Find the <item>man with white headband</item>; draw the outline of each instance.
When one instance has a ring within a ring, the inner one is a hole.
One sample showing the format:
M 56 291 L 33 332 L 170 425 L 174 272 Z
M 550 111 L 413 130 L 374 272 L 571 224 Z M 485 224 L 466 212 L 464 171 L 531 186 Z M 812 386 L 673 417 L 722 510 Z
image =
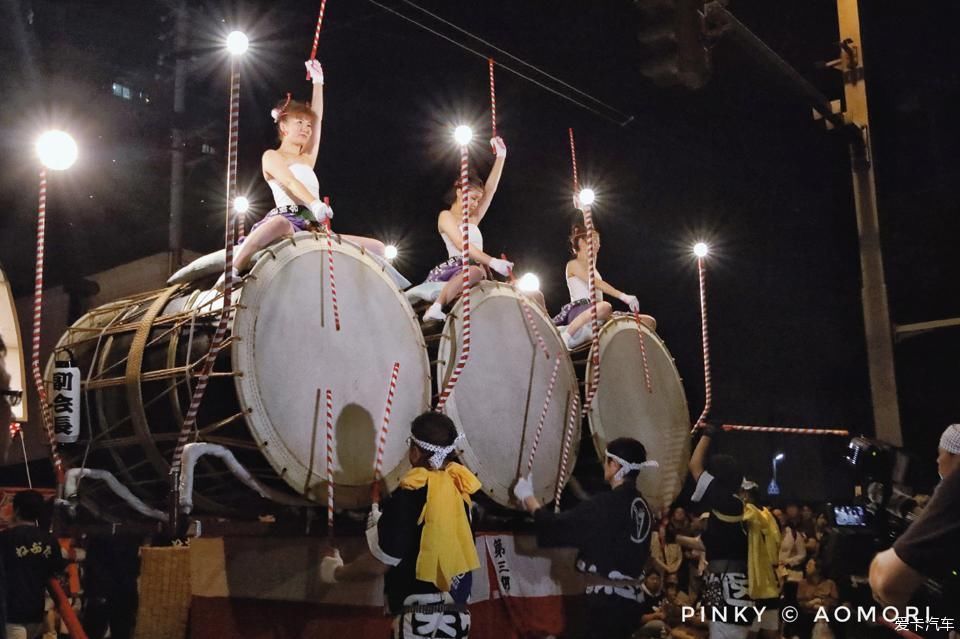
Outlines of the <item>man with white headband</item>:
M 533 513 L 538 543 L 545 547 L 577 547 L 576 569 L 587 574 L 585 628 L 568 636 L 609 639 L 628 638 L 637 629 L 642 611 L 644 569 L 649 557 L 650 536 L 653 520 L 652 511 L 636 486 L 640 473 L 655 470 L 656 462 L 648 462 L 644 445 L 632 438 L 619 438 L 608 443 L 603 467 L 605 479 L 612 489 L 561 513 L 542 507 L 534 494 L 533 477 L 519 478 L 514 488 L 514 495 L 527 511 Z
M 914 592 L 928 579 L 943 580 L 952 572 L 960 570 L 960 424 L 952 424 L 945 429 L 939 441 L 937 463 L 941 481 L 921 515 L 894 544 L 892 548 L 878 554 L 871 563 L 869 574 L 870 584 L 875 598 L 882 603 L 898 606 L 907 604 Z M 946 592 L 943 600 L 950 605 L 957 605 Z M 957 613 L 955 607 L 948 612 Z
M 412 469 L 401 478 L 399 487 L 382 506 L 382 515 L 375 509 L 368 520 L 367 552 L 345 565 L 337 552 L 321 561 L 321 580 L 326 583 L 363 580 L 382 575 L 388 612 L 393 616 L 393 639 L 465 639 L 469 633 L 470 615 L 467 606 L 472 584 L 472 571 L 480 566 L 469 518 L 470 496 L 480 488 L 480 483 L 470 471 L 456 462 L 458 436 L 453 422 L 443 414 L 428 411 L 412 422 L 409 455 Z

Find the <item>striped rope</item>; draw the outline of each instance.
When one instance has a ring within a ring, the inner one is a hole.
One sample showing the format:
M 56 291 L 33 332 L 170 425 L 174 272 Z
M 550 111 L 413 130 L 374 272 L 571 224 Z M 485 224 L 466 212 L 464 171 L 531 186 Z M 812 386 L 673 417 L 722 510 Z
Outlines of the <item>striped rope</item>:
M 721 427 L 726 431 L 760 432 L 769 433 L 778 433 L 800 435 L 816 435 L 849 436 L 849 431 L 844 429 L 827 429 L 803 427 L 783 427 L 761 426 L 755 426 L 728 424 L 725 424 Z
M 642 325 L 638 311 L 634 311 L 633 314 L 637 325 L 644 378 L 645 385 L 648 393 L 652 393 L 653 391 L 646 350 L 645 345 L 645 337 L 642 329 Z
M 540 333 L 539 329 L 527 302 L 527 297 L 521 293 L 521 307 L 527 324 L 534 336 L 539 346 L 548 360 L 550 357 L 550 353 Z M 513 286 L 517 283 L 511 267 L 508 271 L 508 279 Z M 501 259 L 508 261 L 505 253 L 501 253 Z
M 708 332 L 705 269 L 702 258 L 698 258 L 697 263 L 699 279 L 699 284 L 701 315 L 702 345 L 704 368 L 705 397 L 703 410 L 695 425 L 694 429 L 704 427 L 712 405 L 712 383 Z
M 321 0 L 318 18 L 315 30 L 312 46 L 310 57 L 309 60 L 315 60 L 319 42 L 319 38 L 325 11 L 326 0 Z M 307 80 L 311 79 L 309 70 L 306 75 Z
M 493 58 L 488 58 L 490 91 L 492 130 L 492 138 L 497 138 L 496 94 L 495 89 L 495 62 Z
M 562 490 L 566 482 L 572 445 L 573 434 L 576 428 L 576 420 L 580 418 L 579 401 L 579 393 L 574 393 L 572 397 L 572 403 L 568 412 L 561 454 L 561 463 L 559 476 L 555 492 L 554 507 L 555 512 L 559 512 L 561 499 Z
M 544 404 L 539 419 L 529 457 L 525 476 L 528 476 L 532 471 L 535 458 L 539 445 L 549 408 L 551 404 L 554 390 L 558 375 L 559 365 L 562 358 L 556 357 L 547 389 Z
M 335 323 L 335 330 L 340 331 L 341 326 L 339 308 L 337 299 L 335 273 L 334 270 L 334 257 L 332 247 L 332 234 L 329 217 L 324 222 L 328 259 L 331 299 Z M 329 204 L 329 198 L 324 197 L 325 202 Z
M 574 193 L 578 194 L 580 189 L 579 186 L 578 173 L 576 157 L 576 152 L 573 128 L 568 129 L 570 143 L 572 167 L 573 187 Z
M 197 378 L 190 405 L 179 434 L 171 465 L 171 474 L 174 485 L 178 487 L 184 449 L 196 424 L 197 415 L 218 355 L 223 344 L 230 318 L 233 287 L 233 262 L 234 248 L 232 204 L 236 189 L 237 155 L 239 119 L 240 80 L 237 57 L 233 56 L 231 60 L 231 80 L 229 120 L 226 212 L 225 219 L 225 252 L 223 302 L 217 326 L 208 351 L 205 356 L 202 371 Z
M 31 369 L 40 408 L 43 425 L 49 445 L 51 458 L 58 484 L 63 485 L 63 463 L 58 448 L 55 433 L 53 416 L 50 409 L 40 367 L 40 358 L 43 292 L 44 255 L 45 249 L 45 229 L 47 186 L 46 168 L 41 168 L 40 174 L 36 250 L 34 302 L 33 313 Z
M 374 483 L 372 493 L 374 502 L 378 504 L 380 496 L 380 486 L 379 481 L 381 477 L 384 453 L 391 415 L 393 400 L 396 389 L 400 366 L 400 362 L 395 362 L 393 366 L 384 412 L 383 419 L 380 431 L 374 469 Z
M 325 425 L 326 433 L 326 445 L 327 513 L 328 537 L 332 540 L 334 533 L 334 481 L 333 466 L 334 436 L 333 407 L 332 390 L 328 389 L 325 391 L 326 413 Z
M 594 238 L 594 228 L 590 206 L 583 205 L 583 213 L 587 235 L 588 257 L 588 292 L 590 299 L 590 318 L 592 335 L 591 342 L 591 374 L 588 378 L 584 406 L 584 413 L 589 412 L 599 388 L 600 374 L 599 322 L 597 308 L 596 275 L 596 258 Z
M 469 259 L 469 209 L 468 148 L 464 144 L 461 148 L 460 186 L 461 190 L 462 224 L 461 272 L 462 276 L 462 343 L 460 357 L 439 397 L 436 410 L 442 411 L 460 376 L 469 358 L 471 342 L 471 322 Z

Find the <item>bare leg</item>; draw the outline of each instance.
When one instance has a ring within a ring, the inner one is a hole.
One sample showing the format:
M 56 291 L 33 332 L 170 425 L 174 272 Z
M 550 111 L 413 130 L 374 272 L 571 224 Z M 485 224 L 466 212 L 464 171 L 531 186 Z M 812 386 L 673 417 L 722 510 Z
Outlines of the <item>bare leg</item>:
M 567 333 L 573 335 L 591 320 L 591 313 L 588 309 L 575 318 L 567 327 Z M 604 301 L 597 304 L 597 315 L 598 321 L 601 325 L 608 320 L 612 313 L 612 307 L 610 303 Z
M 437 299 L 437 303 L 443 306 L 451 302 L 459 297 L 462 291 L 462 286 L 463 282 L 461 273 L 458 273 L 447 282 Z M 485 272 L 480 268 L 472 265 L 469 269 L 469 280 L 471 285 L 475 284 L 485 278 Z
M 366 251 L 373 253 L 383 258 L 385 254 L 385 246 L 381 241 L 374 239 L 360 236 L 348 235 L 341 235 L 341 237 L 346 240 L 351 242 L 361 247 Z
M 282 216 L 276 216 L 261 225 L 248 236 L 234 255 L 234 269 L 239 272 L 245 270 L 249 265 L 250 260 L 255 253 L 282 238 L 291 236 L 295 230 L 292 224 Z

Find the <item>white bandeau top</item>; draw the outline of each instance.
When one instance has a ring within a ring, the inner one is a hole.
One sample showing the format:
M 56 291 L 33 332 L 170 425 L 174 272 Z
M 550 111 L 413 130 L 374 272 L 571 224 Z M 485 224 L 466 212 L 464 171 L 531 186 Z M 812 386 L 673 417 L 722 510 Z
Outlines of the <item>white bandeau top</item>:
M 471 245 L 482 251 L 483 249 L 483 237 L 481 232 L 476 224 L 472 223 L 468 225 L 469 233 L 469 241 Z M 461 256 L 461 252 L 445 233 L 441 231 L 441 236 L 444 242 L 448 252 L 448 258 Z M 458 225 L 458 230 L 463 228 Z
M 304 185 L 314 198 L 319 198 L 319 182 L 317 177 L 312 168 L 306 164 L 300 163 L 289 164 L 289 169 L 298 180 Z M 276 207 L 297 205 L 300 204 L 310 204 L 296 202 L 279 181 L 272 179 L 267 182 L 273 194 Z
M 589 286 L 587 282 L 576 276 L 568 274 L 566 280 L 571 302 L 584 299 L 589 300 Z M 598 302 L 603 301 L 603 293 L 598 285 L 595 290 Z M 597 270 L 594 272 L 598 281 L 603 279 Z

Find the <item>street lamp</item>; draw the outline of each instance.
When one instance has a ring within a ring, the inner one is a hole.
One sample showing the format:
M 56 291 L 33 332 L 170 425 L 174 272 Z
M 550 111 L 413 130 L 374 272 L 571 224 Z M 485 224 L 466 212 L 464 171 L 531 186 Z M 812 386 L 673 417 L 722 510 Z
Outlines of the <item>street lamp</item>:
M 775 496 L 780 495 L 780 488 L 777 482 L 777 471 L 779 462 L 783 461 L 785 455 L 782 453 L 778 453 L 773 457 L 772 466 L 773 473 L 772 478 L 768 486 L 767 491 L 768 495 Z

